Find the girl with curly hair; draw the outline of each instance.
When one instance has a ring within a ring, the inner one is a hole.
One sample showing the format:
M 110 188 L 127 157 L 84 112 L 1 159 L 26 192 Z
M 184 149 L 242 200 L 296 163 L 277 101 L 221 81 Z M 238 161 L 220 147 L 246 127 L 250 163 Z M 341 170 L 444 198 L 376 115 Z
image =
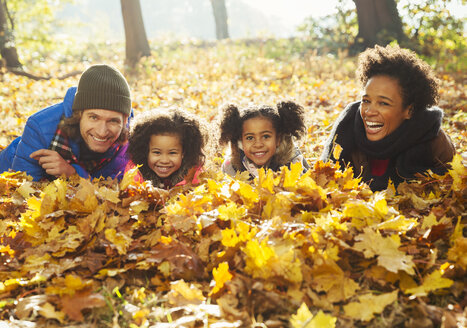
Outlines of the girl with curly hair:
M 222 165 L 222 171 L 234 177 L 237 172 L 249 171 L 251 179 L 258 176 L 258 168 L 262 167 L 276 171 L 282 166 L 301 161 L 304 172 L 310 167 L 294 142 L 294 137 L 299 138 L 306 132 L 303 107 L 293 102 L 279 102 L 276 107 L 266 106 L 253 106 L 241 109 L 232 104 L 227 105 L 222 108 L 220 128 L 220 145 L 230 144 L 230 154 Z
M 326 143 L 321 159 L 325 161 L 329 160 L 353 167 L 356 175 L 360 175 L 373 191 L 386 189 L 390 179 L 396 186 L 403 181 L 414 179 L 418 173 L 424 173 L 429 170 L 438 174 L 444 174 L 448 169 L 447 163 L 452 160 L 455 150 L 451 140 L 441 128 L 443 111 L 435 106 L 439 98 L 437 81 L 430 66 L 416 56 L 414 52 L 394 46 L 376 46 L 360 54 L 358 63 L 357 76 L 363 88 L 361 100 L 348 105 L 338 118 Z M 341 146 L 342 150 L 337 159 L 333 155 L 336 144 Z
M 127 167 L 126 171 L 137 165 L 142 165 L 139 169 L 141 179 L 152 181 L 153 185 L 158 188 L 167 189 L 188 183 L 198 183 L 197 177 L 205 160 L 204 150 L 208 137 L 205 126 L 201 119 L 181 109 L 169 108 L 157 108 L 137 115 L 130 129 L 129 144 L 128 151 L 131 161 Z

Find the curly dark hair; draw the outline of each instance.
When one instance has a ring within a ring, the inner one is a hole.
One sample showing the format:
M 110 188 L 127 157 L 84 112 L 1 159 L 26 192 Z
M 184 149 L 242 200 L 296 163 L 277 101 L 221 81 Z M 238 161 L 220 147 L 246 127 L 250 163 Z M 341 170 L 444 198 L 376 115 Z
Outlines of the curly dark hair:
M 148 165 L 147 161 L 149 153 L 149 142 L 152 135 L 166 135 L 164 134 L 177 135 L 180 139 L 182 144 L 183 154 L 182 166 L 175 172 L 171 175 L 184 175 L 190 168 L 203 165 L 205 160 L 205 149 L 208 139 L 208 135 L 206 125 L 200 118 L 181 109 L 173 108 L 156 108 L 145 112 L 138 115 L 132 123 L 130 130 L 128 152 L 133 163 L 139 165 L 143 165 L 139 169 L 144 179 L 156 182 L 160 180 Z
M 391 77 L 397 80 L 402 91 L 403 107 L 413 105 L 412 111 L 423 110 L 437 104 L 439 97 L 438 89 L 439 89 L 438 81 L 431 67 L 421 59 L 412 51 L 395 46 L 389 45 L 385 47 L 376 45 L 375 47 L 366 50 L 360 54 L 358 58 L 357 78 L 364 87 L 372 76 L 383 75 Z
M 73 110 L 72 116 L 68 117 L 63 117 L 59 123 L 58 127 L 62 130 L 63 133 L 73 140 L 80 140 L 81 136 L 80 127 L 80 121 L 83 114 L 84 110 Z M 126 123 L 127 119 L 127 115 L 124 115 L 124 124 L 121 132 L 117 142 L 123 145 L 128 140 L 129 132 L 129 128 Z
M 263 117 L 269 119 L 272 123 L 277 134 L 282 136 L 285 135 L 294 136 L 300 139 L 306 132 L 303 107 L 292 101 L 281 101 L 274 107 L 262 105 L 263 106 L 251 106 L 240 110 L 235 104 L 227 104 L 221 108 L 221 121 L 219 126 L 220 134 L 219 143 L 222 145 L 229 143 L 234 144 L 241 139 L 243 124 L 246 120 L 257 117 Z

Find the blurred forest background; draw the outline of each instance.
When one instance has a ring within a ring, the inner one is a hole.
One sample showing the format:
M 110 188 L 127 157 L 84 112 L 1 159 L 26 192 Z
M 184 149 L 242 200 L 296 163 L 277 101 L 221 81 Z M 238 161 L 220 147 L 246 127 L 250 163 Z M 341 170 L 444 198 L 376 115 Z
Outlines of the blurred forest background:
M 59 62 L 104 60 L 98 55 L 102 45 L 126 43 L 126 63 L 133 67 L 141 56 L 147 56 L 154 50 L 164 45 L 205 44 L 217 39 L 229 39 L 238 42 L 251 42 L 268 43 L 265 55 L 269 57 L 303 55 L 312 50 L 319 54 L 334 54 L 345 52 L 354 55 L 370 45 L 397 42 L 402 46 L 413 49 L 437 68 L 450 71 L 464 71 L 466 62 L 465 20 L 467 16 L 466 0 L 418 0 L 414 1 L 398 0 L 335 0 L 326 2 L 295 0 L 291 1 L 193 0 L 102 0 L 98 1 L 82 0 L 3 0 L 0 15 L 0 43 L 4 60 L 8 53 L 6 49 L 15 47 L 20 58 L 7 60 L 7 66 L 20 67 L 23 62 L 32 68 L 34 64 L 51 57 Z

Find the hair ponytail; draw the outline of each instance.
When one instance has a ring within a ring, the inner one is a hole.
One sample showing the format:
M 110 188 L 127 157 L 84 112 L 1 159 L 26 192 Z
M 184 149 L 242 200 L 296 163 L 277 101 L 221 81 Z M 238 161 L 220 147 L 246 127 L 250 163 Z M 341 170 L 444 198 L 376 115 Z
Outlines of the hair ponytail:
M 239 110 L 237 106 L 233 104 L 226 104 L 221 110 L 220 135 L 219 143 L 222 145 L 231 142 L 236 142 L 240 138 L 242 126 L 241 128 L 241 121 L 240 114 Z
M 278 111 L 280 118 L 280 133 L 294 136 L 297 138 L 301 138 L 306 132 L 305 122 L 304 117 L 304 110 L 302 106 L 292 101 L 282 101 L 277 104 Z

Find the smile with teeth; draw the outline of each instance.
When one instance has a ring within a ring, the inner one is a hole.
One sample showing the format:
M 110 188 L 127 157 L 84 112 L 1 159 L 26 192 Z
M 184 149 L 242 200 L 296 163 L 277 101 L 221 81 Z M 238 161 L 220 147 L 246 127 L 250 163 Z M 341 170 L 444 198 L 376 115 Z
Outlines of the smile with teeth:
M 156 169 L 160 172 L 165 172 L 163 173 L 169 172 L 172 167 L 170 166 L 156 166 Z
M 365 121 L 365 126 L 366 124 L 367 130 L 369 130 L 375 132 L 376 132 L 383 128 L 384 124 L 385 123 L 375 122 Z
M 95 141 L 100 142 L 106 142 L 108 138 L 102 138 L 102 139 L 93 135 L 92 136 L 92 137 Z
M 263 151 L 259 152 L 255 152 L 252 154 L 256 157 L 262 157 L 266 155 L 267 153 L 266 151 Z

